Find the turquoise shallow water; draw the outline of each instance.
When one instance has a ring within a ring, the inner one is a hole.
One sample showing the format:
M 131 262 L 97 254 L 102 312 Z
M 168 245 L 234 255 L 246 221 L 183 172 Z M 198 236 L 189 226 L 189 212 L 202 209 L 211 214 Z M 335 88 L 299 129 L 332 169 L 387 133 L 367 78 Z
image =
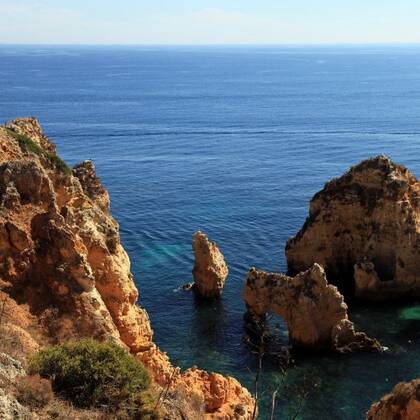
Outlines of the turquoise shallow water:
M 227 48 L 83 47 L 26 47 L 4 46 L 0 48 L 0 121 L 24 115 L 37 115 L 69 164 L 91 157 L 112 197 L 112 211 L 120 223 L 123 243 L 131 258 L 133 272 L 140 291 L 140 302 L 150 313 L 157 343 L 183 368 L 195 364 L 203 368 L 231 374 L 252 387 L 256 359 L 244 341 L 242 287 L 249 267 L 285 271 L 284 247 L 286 239 L 297 232 L 306 217 L 309 199 L 329 178 L 339 175 L 351 165 L 370 156 L 385 153 L 420 176 L 420 47 Z M 277 419 L 287 419 L 294 413 L 303 383 L 320 383 L 305 402 L 299 417 L 306 419 L 361 419 L 372 401 L 393 387 L 396 382 L 420 376 L 420 333 L 419 304 L 351 307 L 351 316 L 359 328 L 380 339 L 391 350 L 385 355 L 324 356 L 299 354 L 283 379 L 275 359 L 265 360 L 262 389 L 262 419 L 267 416 L 272 391 L 282 380 L 287 388 L 279 397 Z M 198 303 L 190 293 L 176 292 L 178 286 L 190 281 L 192 265 L 191 234 L 201 228 L 221 246 L 231 271 L 220 302 Z M 283 327 L 279 340 L 285 345 L 288 333 Z

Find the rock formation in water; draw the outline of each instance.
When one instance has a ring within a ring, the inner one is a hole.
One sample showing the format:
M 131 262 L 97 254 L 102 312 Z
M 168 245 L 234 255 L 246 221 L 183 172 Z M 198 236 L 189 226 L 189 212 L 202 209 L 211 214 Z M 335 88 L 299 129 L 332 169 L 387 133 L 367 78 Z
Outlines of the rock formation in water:
M 336 287 L 328 284 L 324 270 L 320 265 L 315 264 L 309 269 L 293 277 L 275 273 L 269 273 L 252 268 L 248 274 L 243 294 L 248 311 L 254 316 L 262 318 L 268 313 L 280 315 L 285 321 L 288 327 L 290 344 L 295 348 L 330 350 L 344 353 L 356 351 L 383 351 L 378 341 L 370 338 L 364 333 L 355 332 L 353 324 L 348 318 L 346 305 L 342 296 Z
M 367 420 L 416 420 L 420 419 L 420 378 L 407 383 L 400 383 L 395 386 L 391 393 L 386 395 L 379 401 L 372 405 L 367 415 Z
M 228 274 L 228 269 L 223 256 L 216 244 L 208 239 L 207 235 L 199 231 L 193 234 L 193 238 L 192 245 L 195 257 L 195 264 L 193 269 L 194 285 L 194 289 L 197 294 L 198 295 L 205 298 L 211 298 L 218 297 L 222 294 L 225 281 Z
M 407 169 L 394 163 L 386 157 L 379 156 L 362 162 L 352 168 L 342 176 L 327 183 L 324 188 L 313 197 L 310 203 L 309 216 L 299 233 L 287 242 L 286 253 L 289 274 L 294 275 L 318 263 L 325 268 L 328 280 L 339 287 L 342 292 L 368 299 L 384 299 L 407 296 L 420 296 L 420 183 Z
M 254 404 L 251 395 L 233 378 L 209 373 L 193 368 L 183 373 L 171 365 L 167 356 L 156 347 L 152 340 L 153 334 L 147 312 L 137 305 L 138 295 L 130 270 L 130 261 L 120 242 L 118 224 L 109 213 L 109 196 L 96 175 L 93 163 L 88 161 L 78 165 L 71 171 L 56 154 L 55 147 L 43 133 L 37 121 L 33 117 L 13 121 L 0 130 L 0 293 L 14 314 L 1 324 L 2 333 L 7 334 L 29 353 L 42 345 L 88 336 L 100 340 L 111 339 L 130 350 L 148 367 L 157 383 L 165 387 L 170 381 L 172 388 L 182 384 L 189 396 L 196 395 L 204 401 L 208 418 L 250 418 Z

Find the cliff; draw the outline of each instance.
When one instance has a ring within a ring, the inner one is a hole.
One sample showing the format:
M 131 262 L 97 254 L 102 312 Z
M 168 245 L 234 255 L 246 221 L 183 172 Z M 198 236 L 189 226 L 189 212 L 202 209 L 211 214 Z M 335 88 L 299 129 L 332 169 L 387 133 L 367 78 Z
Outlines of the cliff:
M 56 343 L 80 337 L 93 337 L 99 340 L 113 340 L 128 349 L 146 365 L 159 385 L 183 386 L 189 396 L 197 396 L 204 401 L 207 418 L 234 419 L 249 419 L 253 408 L 253 398 L 234 378 L 209 373 L 193 368 L 181 373 L 170 362 L 166 354 L 160 351 L 153 342 L 153 333 L 147 312 L 136 304 L 139 296 L 130 271 L 130 261 L 120 242 L 119 228 L 109 211 L 109 196 L 96 175 L 93 163 L 87 160 L 71 169 L 57 156 L 55 146 L 44 134 L 35 118 L 13 120 L 0 130 L 0 292 L 13 314 L 2 326 L 13 340 L 17 340 L 23 351 L 31 352 L 48 343 Z
M 294 275 L 318 263 L 325 268 L 328 280 L 339 287 L 342 292 L 362 298 L 379 300 L 407 296 L 420 296 L 420 183 L 407 169 L 394 163 L 387 157 L 379 156 L 365 161 L 353 167 L 342 176 L 327 183 L 324 188 L 313 197 L 310 203 L 309 215 L 305 223 L 296 236 L 288 240 L 286 247 L 286 254 L 289 274 Z
M 285 321 L 288 327 L 290 344 L 295 348 L 329 350 L 344 353 L 356 351 L 383 351 L 378 341 L 370 338 L 363 333 L 355 332 L 353 324 L 348 318 L 346 305 L 343 297 L 339 292 L 336 287 L 328 284 L 323 268 L 315 263 L 310 269 L 293 277 L 277 273 L 269 273 L 253 269 L 249 272 L 243 293 L 246 306 L 252 317 L 256 316 L 262 318 L 267 313 L 273 313 L 281 316 Z

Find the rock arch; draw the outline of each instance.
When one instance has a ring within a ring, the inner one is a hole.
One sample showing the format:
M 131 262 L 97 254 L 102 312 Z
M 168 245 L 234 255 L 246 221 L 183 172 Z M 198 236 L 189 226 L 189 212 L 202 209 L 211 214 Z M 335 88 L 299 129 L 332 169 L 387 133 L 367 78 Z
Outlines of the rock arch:
M 269 273 L 252 268 L 249 272 L 243 293 L 247 310 L 254 316 L 262 318 L 268 313 L 274 313 L 280 315 L 288 325 L 290 344 L 295 348 L 330 350 L 339 352 L 366 351 L 382 351 L 382 347 L 377 340 L 369 338 L 365 333 L 355 332 L 353 323 L 348 319 L 347 308 L 343 297 L 335 286 L 328 284 L 324 269 L 319 264 L 314 264 L 311 268 L 293 277 L 278 273 Z

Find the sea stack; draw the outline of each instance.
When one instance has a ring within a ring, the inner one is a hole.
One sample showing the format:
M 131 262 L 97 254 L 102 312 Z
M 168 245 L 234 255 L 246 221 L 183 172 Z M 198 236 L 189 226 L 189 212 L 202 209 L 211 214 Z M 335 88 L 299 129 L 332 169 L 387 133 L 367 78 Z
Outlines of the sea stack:
M 285 321 L 288 327 L 290 344 L 295 348 L 323 350 L 345 353 L 357 351 L 366 351 L 381 352 L 382 348 L 378 341 L 370 338 L 365 333 L 355 332 L 353 323 L 348 319 L 347 308 L 343 297 L 335 286 L 329 285 L 323 268 L 315 263 L 310 269 L 295 276 L 291 277 L 278 273 L 269 273 L 252 268 L 249 272 L 243 293 L 245 302 L 251 319 L 263 319 L 267 313 L 273 313 L 281 316 Z
M 315 262 L 324 267 L 329 281 L 338 286 L 342 293 L 364 299 L 377 300 L 393 299 L 406 296 L 420 296 L 420 183 L 405 167 L 396 164 L 383 155 L 363 161 L 340 177 L 332 180 L 311 199 L 308 218 L 296 236 L 288 240 L 286 247 L 288 274 L 294 275 L 311 267 Z
M 192 272 L 194 279 L 194 290 L 197 295 L 204 298 L 213 298 L 220 297 L 223 291 L 225 280 L 228 274 L 228 269 L 223 256 L 216 244 L 208 239 L 207 235 L 199 231 L 193 234 L 192 246 L 195 257 L 195 264 Z

